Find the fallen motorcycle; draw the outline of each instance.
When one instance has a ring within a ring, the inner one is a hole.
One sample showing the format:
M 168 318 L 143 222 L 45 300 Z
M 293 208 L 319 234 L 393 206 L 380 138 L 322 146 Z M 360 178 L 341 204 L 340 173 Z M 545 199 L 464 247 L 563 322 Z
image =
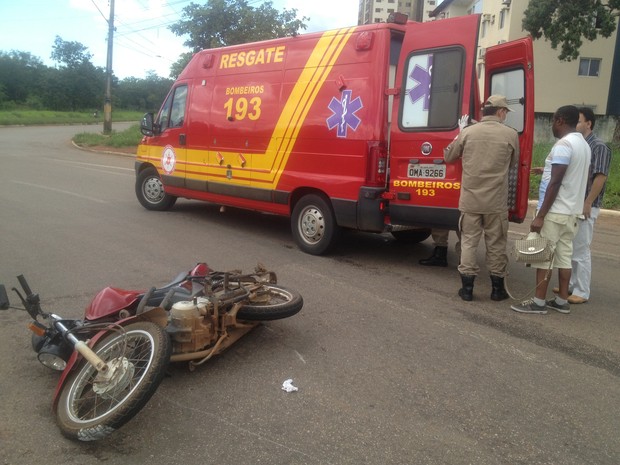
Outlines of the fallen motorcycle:
M 244 274 L 240 271 L 222 272 L 211 270 L 206 263 L 199 263 L 188 273 L 181 273 L 170 284 L 158 289 L 152 288 L 145 292 L 106 287 L 97 294 L 86 308 L 83 319 L 68 319 L 42 310 L 39 295 L 33 293 L 23 275 L 17 277 L 23 292 L 13 287 L 31 318 L 32 344 L 40 362 L 48 368 L 63 371 L 54 395 L 53 408 L 61 432 L 69 438 L 87 441 L 102 439 L 130 420 L 149 400 L 162 380 L 169 362 L 188 362 L 191 370 L 223 351 L 262 321 L 274 320 L 291 316 L 300 311 L 304 301 L 299 293 L 278 285 L 275 273 L 259 265 L 252 274 Z M 0 285 L 0 309 L 17 308 L 10 306 L 5 286 Z

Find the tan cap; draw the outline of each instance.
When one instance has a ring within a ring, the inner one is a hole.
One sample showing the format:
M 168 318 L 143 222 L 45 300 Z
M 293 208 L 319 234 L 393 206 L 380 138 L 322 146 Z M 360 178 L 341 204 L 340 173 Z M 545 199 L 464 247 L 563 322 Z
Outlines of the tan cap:
M 509 111 L 514 111 L 508 106 L 506 97 L 502 95 L 491 95 L 486 101 L 484 104 L 485 107 L 490 107 L 505 108 Z

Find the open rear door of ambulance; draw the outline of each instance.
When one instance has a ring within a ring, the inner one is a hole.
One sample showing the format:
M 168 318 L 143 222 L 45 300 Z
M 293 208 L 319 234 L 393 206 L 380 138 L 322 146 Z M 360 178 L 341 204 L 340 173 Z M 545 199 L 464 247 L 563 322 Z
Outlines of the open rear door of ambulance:
M 518 168 L 510 171 L 509 190 L 509 202 L 510 221 L 521 223 L 527 215 L 530 174 L 534 133 L 534 75 L 532 38 L 528 37 L 491 47 L 486 50 L 485 57 L 485 83 L 484 98 L 494 94 L 506 95 L 509 106 L 513 111 L 508 114 L 505 124 L 517 130 L 519 134 L 520 152 L 520 158 Z
M 389 179 L 388 191 L 385 195 L 389 200 L 389 217 L 392 225 L 400 225 L 456 229 L 459 215 L 458 208 L 461 174 L 461 163 L 444 164 L 443 149 L 459 134 L 458 121 L 461 116 L 467 114 L 473 116 L 479 106 L 475 71 L 477 44 L 480 15 L 467 15 L 461 17 L 422 23 L 409 22 L 404 36 L 397 69 L 395 96 L 390 130 Z

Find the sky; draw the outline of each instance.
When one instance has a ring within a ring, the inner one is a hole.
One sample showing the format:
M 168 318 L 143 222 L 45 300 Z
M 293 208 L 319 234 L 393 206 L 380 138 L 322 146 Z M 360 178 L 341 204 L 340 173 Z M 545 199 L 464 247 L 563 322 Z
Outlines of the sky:
M 108 0 L 0 0 L 0 51 L 7 52 L 14 50 L 30 53 L 39 58 L 48 66 L 55 66 L 50 57 L 56 35 L 66 42 L 78 42 L 88 48 L 87 52 L 93 55 L 90 61 L 96 66 L 106 68 L 107 52 L 108 20 L 110 9 Z M 171 64 L 178 60 L 180 54 L 190 50 L 182 44 L 186 38 L 176 36 L 168 29 L 170 25 L 180 20 L 183 8 L 193 2 L 190 0 L 115 0 L 115 32 L 113 50 L 113 74 L 121 79 L 128 77 L 144 78 L 150 70 L 163 77 L 168 77 Z M 357 20 L 359 0 L 271 0 L 277 10 L 296 8 L 299 16 L 310 17 L 305 33 L 355 25 Z M 265 0 L 247 0 L 251 6 L 259 6 Z M 207 0 L 192 0 L 197 4 L 205 4 Z

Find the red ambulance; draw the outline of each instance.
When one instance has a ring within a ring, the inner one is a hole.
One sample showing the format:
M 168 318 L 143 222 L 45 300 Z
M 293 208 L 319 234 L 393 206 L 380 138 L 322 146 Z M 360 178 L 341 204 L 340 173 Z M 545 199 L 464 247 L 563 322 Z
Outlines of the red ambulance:
M 484 95 L 480 95 L 477 73 L 479 14 L 424 23 L 401 20 L 398 14 L 396 21 L 202 51 L 195 54 L 170 91 L 158 114 L 146 114 L 141 125 L 144 137 L 138 149 L 136 164 L 136 194 L 142 206 L 153 211 L 170 209 L 178 197 L 207 201 L 222 205 L 289 216 L 294 237 L 301 250 L 311 254 L 324 254 L 334 245 L 342 228 L 376 232 L 391 232 L 395 237 L 420 242 L 429 236 L 431 228 L 457 229 L 461 164 L 444 164 L 443 150 L 458 133 L 458 118 L 466 114 L 479 120 L 481 102 L 490 94 L 504 94 L 513 110 L 505 123 L 519 131 L 522 160 L 510 176 L 510 221 L 522 222 L 527 210 L 534 121 L 533 52 L 530 37 L 488 48 L 484 57 Z

